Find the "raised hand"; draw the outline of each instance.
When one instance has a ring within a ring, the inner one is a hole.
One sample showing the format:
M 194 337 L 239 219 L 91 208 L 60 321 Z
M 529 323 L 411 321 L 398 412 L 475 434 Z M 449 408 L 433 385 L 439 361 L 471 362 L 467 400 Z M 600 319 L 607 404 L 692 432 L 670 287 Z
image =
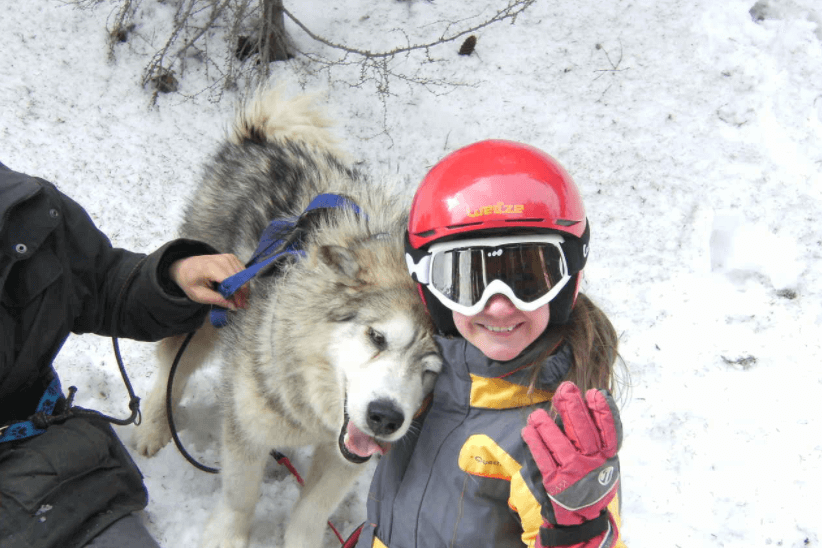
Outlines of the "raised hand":
M 560 424 L 554 421 L 545 410 L 539 409 L 531 414 L 521 434 L 531 451 L 550 501 L 543 509 L 544 524 L 541 529 L 537 546 L 571 546 L 575 548 L 608 548 L 615 545 L 618 537 L 617 525 L 607 509 L 617 492 L 620 476 L 617 454 L 622 438 L 622 426 L 614 400 L 607 391 L 592 389 L 587 391 L 584 400 L 578 386 L 564 381 L 557 390 L 552 400 L 553 406 L 559 416 Z

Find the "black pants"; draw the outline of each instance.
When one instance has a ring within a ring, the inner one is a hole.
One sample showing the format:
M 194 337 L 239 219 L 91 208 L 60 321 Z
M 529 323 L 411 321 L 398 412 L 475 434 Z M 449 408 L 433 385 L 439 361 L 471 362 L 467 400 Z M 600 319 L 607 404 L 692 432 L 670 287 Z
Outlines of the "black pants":
M 112 524 L 90 542 L 85 548 L 161 548 L 148 532 L 139 517 L 133 514 L 129 515 L 120 519 Z
M 140 472 L 108 423 L 95 418 L 71 418 L 64 423 L 50 426 L 45 433 L 28 439 L 0 444 L 0 545 L 4 548 L 77 548 L 85 546 L 120 519 L 144 508 L 147 503 L 147 496 Z M 148 546 L 155 548 L 156 543 L 133 546 Z M 118 547 L 124 548 L 129 545 L 118 543 Z

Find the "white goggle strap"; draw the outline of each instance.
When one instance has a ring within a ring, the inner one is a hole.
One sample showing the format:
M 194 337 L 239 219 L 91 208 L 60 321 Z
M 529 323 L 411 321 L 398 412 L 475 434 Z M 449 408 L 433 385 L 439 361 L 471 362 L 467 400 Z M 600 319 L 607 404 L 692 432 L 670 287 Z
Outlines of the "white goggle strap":
M 427 254 L 420 259 L 420 261 L 415 263 L 412 257 L 408 252 L 405 256 L 406 260 L 406 264 L 410 275 L 419 283 L 425 285 L 429 285 L 430 281 L 430 274 L 431 254 Z

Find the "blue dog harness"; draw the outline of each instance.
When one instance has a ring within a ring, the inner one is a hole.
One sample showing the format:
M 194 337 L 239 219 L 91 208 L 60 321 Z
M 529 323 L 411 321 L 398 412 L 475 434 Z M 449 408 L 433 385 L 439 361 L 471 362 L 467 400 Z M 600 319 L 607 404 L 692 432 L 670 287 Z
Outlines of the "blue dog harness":
M 224 298 L 228 298 L 232 295 L 264 269 L 278 260 L 291 256 L 301 258 L 305 256 L 301 239 L 297 237 L 294 241 L 288 242 L 287 237 L 306 214 L 313 210 L 333 208 L 348 207 L 358 214 L 361 212 L 358 206 L 352 201 L 342 196 L 334 194 L 320 194 L 314 198 L 300 216 L 272 220 L 263 233 L 257 248 L 251 258 L 246 264 L 246 269 L 224 280 L 217 289 Z M 211 324 L 218 328 L 224 327 L 228 321 L 226 308 L 213 307 L 210 316 Z

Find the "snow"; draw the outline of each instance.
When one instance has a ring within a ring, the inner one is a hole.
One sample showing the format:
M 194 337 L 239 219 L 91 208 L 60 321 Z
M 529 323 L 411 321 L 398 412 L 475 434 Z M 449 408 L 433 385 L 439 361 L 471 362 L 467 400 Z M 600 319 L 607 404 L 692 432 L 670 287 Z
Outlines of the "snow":
M 436 161 L 453 149 L 484 138 L 513 138 L 540 147 L 560 160 L 582 189 L 592 229 L 592 251 L 583 289 L 608 312 L 621 336 L 621 353 L 630 374 L 622 405 L 625 439 L 622 451 L 624 540 L 631 547 L 683 547 L 820 546 L 822 495 L 822 375 L 819 368 L 822 315 L 822 228 L 822 7 L 817 0 L 760 0 L 752 18 L 753 0 L 642 0 L 561 2 L 542 0 L 516 19 L 480 29 L 474 55 L 457 56 L 460 41 L 432 49 L 430 61 L 417 52 L 394 59 L 393 68 L 409 75 L 452 83 L 423 86 L 392 80 L 388 97 L 378 94 L 372 81 L 357 86 L 357 67 L 336 67 L 324 72 L 300 59 L 275 66 L 273 79 L 323 94 L 349 152 L 377 177 L 400 178 L 410 191 Z M 177 94 L 161 95 L 154 108 L 140 81 L 150 55 L 163 45 L 174 3 L 143 0 L 133 38 L 109 54 L 106 29 L 115 16 L 116 2 L 84 3 L 87 9 L 55 0 L 30 0 L 0 5 L 0 160 L 11 168 L 49 179 L 83 205 L 116 246 L 149 252 L 173 237 L 186 199 L 206 158 L 214 151 L 232 117 L 238 92 L 224 92 L 219 103 L 201 58 L 190 57 Z M 285 4 L 313 31 L 333 41 L 376 51 L 438 37 L 444 22 L 489 15 L 497 2 L 304 1 Z M 135 455 L 152 498 L 143 518 L 163 546 L 194 546 L 219 492 L 219 478 L 194 470 L 170 444 L 151 460 Z M 107 338 L 73 335 L 55 362 L 64 384 L 78 386 L 77 404 L 126 417 L 126 396 Z M 215 363 L 193 380 L 178 418 L 183 441 L 199 460 L 218 465 Z M 280 546 L 284 525 L 299 488 L 272 460 L 254 522 L 251 547 Z M 135 389 L 144 397 L 156 378 L 153 345 L 120 341 Z M 346 534 L 364 519 L 367 472 L 331 519 Z M 288 23 L 298 47 L 316 54 L 335 55 Z M 307 470 L 310 453 L 292 452 L 297 469 Z M 117 429 L 128 446 L 134 427 Z M 211 52 L 218 50 L 219 36 L 210 37 Z

